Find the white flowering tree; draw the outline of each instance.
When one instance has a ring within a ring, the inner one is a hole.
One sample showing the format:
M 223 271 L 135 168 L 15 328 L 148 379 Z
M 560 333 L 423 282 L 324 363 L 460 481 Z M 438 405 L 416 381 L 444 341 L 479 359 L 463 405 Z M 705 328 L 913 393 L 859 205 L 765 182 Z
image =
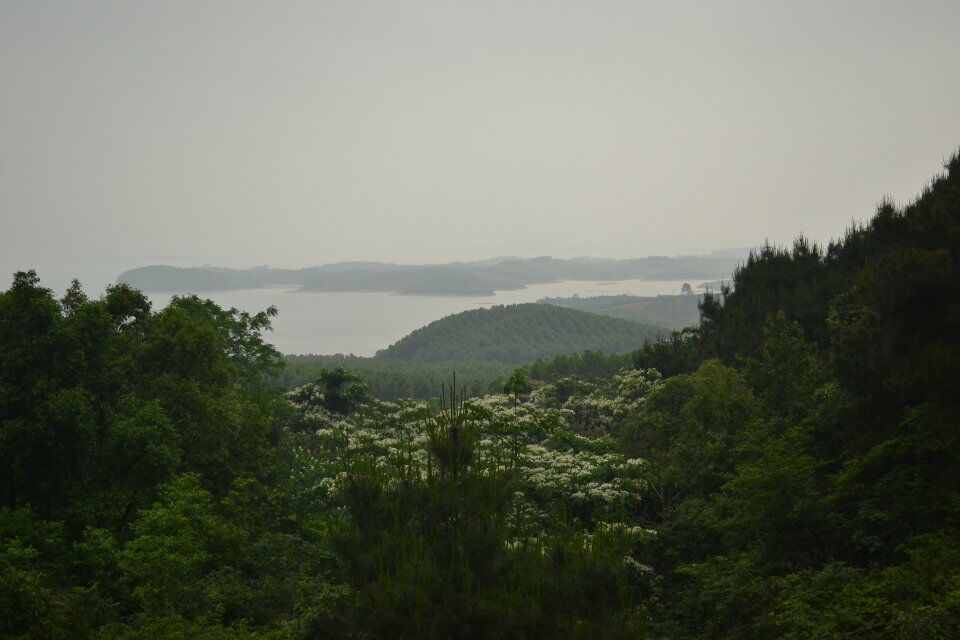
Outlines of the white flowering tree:
M 623 456 L 608 428 L 583 430 L 572 404 L 590 408 L 608 424 L 637 410 L 649 393 L 663 384 L 657 371 L 624 371 L 616 377 L 615 385 L 607 391 L 590 386 L 587 397 L 567 398 L 561 407 L 546 406 L 544 390 L 524 404 L 507 395 L 491 395 L 464 401 L 462 410 L 477 426 L 474 453 L 488 471 L 508 474 L 513 488 L 507 520 L 511 545 L 534 541 L 557 519 L 572 522 L 590 532 L 598 526 L 631 522 L 646 488 L 644 461 Z M 379 469 L 386 477 L 427 479 L 431 471 L 429 403 L 414 401 L 382 402 L 373 400 L 361 411 L 346 418 L 323 410 L 314 402 L 300 404 L 299 424 L 312 430 L 310 437 L 292 450 L 300 474 L 291 479 L 302 498 L 329 507 L 337 501 L 338 481 L 352 461 L 361 459 Z M 295 401 L 305 397 L 302 391 L 290 395 Z
M 652 583 L 652 574 L 634 554 L 641 541 L 653 533 L 628 524 L 642 493 L 644 462 L 624 458 L 609 435 L 587 436 L 574 431 L 572 410 L 518 402 L 516 396 L 495 395 L 467 400 L 452 396 L 438 414 L 422 401 L 369 402 L 362 410 L 344 418 L 302 403 L 297 424 L 312 429 L 293 450 L 301 475 L 292 478 L 302 499 L 344 517 L 334 528 L 334 544 L 361 608 L 375 608 L 381 615 L 374 625 L 381 634 L 394 627 L 429 636 L 439 628 L 450 636 L 483 635 L 483 628 L 502 624 L 502 615 L 515 616 L 520 635 L 531 633 L 523 624 L 545 625 L 558 633 L 571 624 L 584 629 L 621 628 L 624 637 L 635 637 L 645 613 L 632 603 Z M 355 620 L 357 626 L 369 630 L 370 620 Z M 295 403 L 304 394 L 291 394 Z

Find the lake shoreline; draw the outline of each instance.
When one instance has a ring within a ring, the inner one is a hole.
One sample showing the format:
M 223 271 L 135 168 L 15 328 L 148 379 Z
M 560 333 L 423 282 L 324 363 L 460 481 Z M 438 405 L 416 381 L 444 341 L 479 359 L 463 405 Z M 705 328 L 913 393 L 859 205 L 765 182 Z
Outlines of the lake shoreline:
M 272 320 L 273 329 L 264 338 L 283 353 L 288 355 L 348 353 L 363 357 L 370 357 L 413 331 L 445 316 L 475 308 L 533 302 L 546 298 L 591 297 L 623 294 L 644 297 L 679 294 L 684 280 L 635 279 L 616 281 L 605 280 L 599 281 L 567 280 L 526 285 L 521 288 L 497 291 L 492 295 L 435 295 L 372 291 L 329 291 L 303 290 L 296 286 L 276 286 L 201 292 L 195 295 L 210 299 L 223 307 L 253 313 L 275 306 L 280 313 Z M 156 308 L 165 306 L 173 296 L 191 295 L 183 292 L 145 291 Z

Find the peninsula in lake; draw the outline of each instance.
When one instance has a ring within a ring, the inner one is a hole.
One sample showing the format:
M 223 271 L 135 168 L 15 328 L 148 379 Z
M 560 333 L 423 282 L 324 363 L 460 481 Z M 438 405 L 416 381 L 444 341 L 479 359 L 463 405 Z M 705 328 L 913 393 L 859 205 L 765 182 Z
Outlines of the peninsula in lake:
M 296 287 L 303 291 L 324 292 L 384 292 L 421 295 L 492 295 L 497 291 L 520 289 L 530 284 L 569 280 L 600 280 L 655 279 L 659 280 L 716 278 L 730 274 L 744 259 L 746 252 L 724 250 L 705 255 L 668 257 L 658 256 L 630 259 L 609 259 L 587 258 L 559 259 L 548 257 L 528 258 L 500 258 L 473 262 L 421 265 L 405 265 L 377 262 L 343 262 L 299 269 L 280 269 L 264 266 L 247 269 L 233 269 L 208 266 L 196 267 L 178 267 L 166 265 L 146 266 L 122 272 L 116 281 L 147 291 L 188 292 L 208 292 L 271 287 Z

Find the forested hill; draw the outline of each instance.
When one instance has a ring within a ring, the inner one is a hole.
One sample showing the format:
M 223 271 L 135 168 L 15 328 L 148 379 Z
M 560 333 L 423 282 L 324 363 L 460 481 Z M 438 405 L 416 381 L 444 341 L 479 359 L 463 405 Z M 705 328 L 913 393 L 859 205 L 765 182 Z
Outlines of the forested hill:
M 629 295 L 607 295 L 603 296 L 542 298 L 539 303 L 571 308 L 607 316 L 620 318 L 637 322 L 674 329 L 696 326 L 699 322 L 699 313 L 698 304 L 702 299 L 702 295 L 663 295 L 652 297 L 645 297 Z
M 487 362 L 519 364 L 562 354 L 571 354 L 588 350 L 612 353 L 634 349 L 646 342 L 655 340 L 668 332 L 662 328 L 555 306 L 530 303 L 471 310 L 445 317 L 415 331 L 377 354 L 377 358 L 432 362 Z
M 960 156 L 954 156 L 915 202 L 901 208 L 885 201 L 868 223 L 854 225 L 842 239 L 823 248 L 800 237 L 790 248 L 764 246 L 734 273 L 732 289 L 704 297 L 701 325 L 630 354 L 635 370 L 661 372 L 667 380 L 617 427 L 625 453 L 648 461 L 641 520 L 658 531 L 644 558 L 663 581 L 653 637 L 684 639 L 791 638 L 960 638 L 960 300 Z M 582 376 L 622 367 L 623 358 L 560 358 L 524 368 L 528 376 L 551 383 L 540 389 L 573 411 L 590 390 Z

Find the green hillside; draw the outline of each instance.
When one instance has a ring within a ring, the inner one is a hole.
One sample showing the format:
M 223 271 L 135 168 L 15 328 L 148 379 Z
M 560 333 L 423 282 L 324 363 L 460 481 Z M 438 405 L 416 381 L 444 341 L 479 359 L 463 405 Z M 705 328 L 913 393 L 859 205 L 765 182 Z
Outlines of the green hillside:
M 587 351 L 619 352 L 635 349 L 645 342 L 654 341 L 668 332 L 662 328 L 555 306 L 529 303 L 471 310 L 447 316 L 415 331 L 377 354 L 377 358 L 430 362 L 487 362 L 518 364 L 559 355 Z
M 459 383 L 465 387 L 469 395 L 476 396 L 499 391 L 515 365 L 491 362 L 453 363 L 420 362 L 348 355 L 284 355 L 285 368 L 276 376 L 276 383 L 284 389 L 291 390 L 316 380 L 324 369 L 333 370 L 339 367 L 360 377 L 367 386 L 370 396 L 381 400 L 390 401 L 402 398 L 413 398 L 432 400 L 440 395 L 443 384 L 449 384 L 452 372 L 456 372 Z
M 570 297 L 544 298 L 538 301 L 540 303 L 575 309 L 612 317 L 620 318 L 640 323 L 675 329 L 696 326 L 699 322 L 698 302 L 703 299 L 701 295 L 663 295 L 651 297 L 624 295 L 613 295 L 582 297 L 576 296 Z

